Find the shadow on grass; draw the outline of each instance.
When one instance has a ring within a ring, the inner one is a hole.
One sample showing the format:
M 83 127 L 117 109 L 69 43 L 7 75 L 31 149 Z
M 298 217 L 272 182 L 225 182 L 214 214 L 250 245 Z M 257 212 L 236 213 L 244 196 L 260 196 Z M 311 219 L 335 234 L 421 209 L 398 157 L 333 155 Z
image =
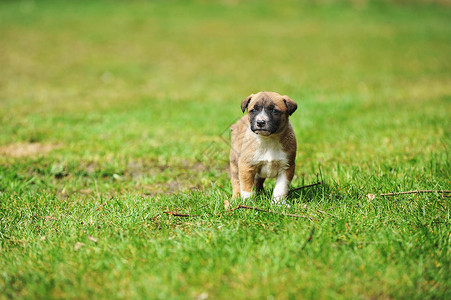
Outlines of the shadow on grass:
M 330 194 L 331 190 L 330 185 L 323 183 L 317 185 L 303 188 L 298 190 L 294 189 L 290 190 L 287 199 L 290 203 L 299 202 L 297 201 L 308 202 L 312 202 L 317 200 L 321 198 L 325 195 L 326 195 Z
M 326 203 L 330 205 L 337 205 L 354 203 L 359 201 L 365 197 L 367 194 L 358 187 L 352 184 L 343 184 L 329 183 L 322 181 L 321 184 L 304 188 L 298 190 L 292 189 L 289 194 L 287 201 L 292 204 L 299 203 L 309 203 L 313 204 Z
M 334 190 L 328 184 L 321 183 L 310 186 L 307 186 L 303 188 L 298 190 L 294 187 L 290 190 L 286 200 L 289 204 L 293 204 L 297 202 L 312 202 L 319 201 L 328 195 L 332 195 Z M 270 205 L 272 201 L 272 197 L 274 186 L 268 185 L 264 190 L 253 196 L 251 200 L 257 205 L 263 204 L 264 205 Z

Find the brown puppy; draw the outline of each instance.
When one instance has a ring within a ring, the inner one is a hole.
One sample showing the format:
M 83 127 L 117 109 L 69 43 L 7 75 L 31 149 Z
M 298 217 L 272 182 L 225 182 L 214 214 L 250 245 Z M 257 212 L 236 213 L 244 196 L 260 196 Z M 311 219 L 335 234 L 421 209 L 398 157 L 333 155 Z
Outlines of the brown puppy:
M 274 92 L 259 92 L 248 97 L 242 102 L 241 107 L 243 114 L 247 108 L 248 113 L 231 126 L 231 139 L 232 147 L 230 153 L 231 182 L 233 189 L 233 198 L 240 194 L 243 199 L 249 198 L 254 191 L 262 191 L 265 178 L 278 178 L 273 193 L 273 203 L 284 203 L 284 199 L 288 193 L 290 184 L 294 174 L 297 143 L 293 130 L 288 118 L 297 108 L 297 104 L 287 96 L 282 96 Z

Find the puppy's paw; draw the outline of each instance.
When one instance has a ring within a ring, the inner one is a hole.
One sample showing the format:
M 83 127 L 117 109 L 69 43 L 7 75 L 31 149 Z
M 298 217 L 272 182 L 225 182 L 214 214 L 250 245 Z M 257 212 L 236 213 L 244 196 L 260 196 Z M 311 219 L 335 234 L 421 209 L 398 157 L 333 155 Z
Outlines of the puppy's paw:
M 245 200 L 246 199 L 250 198 L 251 197 L 253 193 L 251 192 L 241 191 L 240 193 L 241 199 Z

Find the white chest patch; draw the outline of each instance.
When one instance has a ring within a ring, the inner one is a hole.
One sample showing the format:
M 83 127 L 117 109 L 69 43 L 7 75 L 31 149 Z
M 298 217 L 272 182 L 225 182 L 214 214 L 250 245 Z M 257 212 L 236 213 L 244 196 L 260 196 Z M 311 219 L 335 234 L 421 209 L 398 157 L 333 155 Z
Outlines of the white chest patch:
M 283 151 L 282 146 L 278 141 L 274 141 L 271 139 L 260 138 L 259 141 L 260 145 L 255 155 L 253 160 L 253 164 L 257 166 L 257 175 L 262 178 L 272 178 L 276 177 L 283 171 L 288 167 L 288 161 L 286 153 Z

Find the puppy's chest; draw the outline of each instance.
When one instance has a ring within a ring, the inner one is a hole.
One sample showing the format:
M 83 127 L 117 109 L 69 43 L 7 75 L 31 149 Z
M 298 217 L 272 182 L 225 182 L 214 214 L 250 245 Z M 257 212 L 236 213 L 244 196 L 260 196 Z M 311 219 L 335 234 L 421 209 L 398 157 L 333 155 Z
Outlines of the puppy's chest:
M 284 152 L 280 143 L 270 143 L 266 144 L 264 143 L 260 145 L 260 146 L 254 156 L 253 163 L 257 168 L 257 173 L 259 177 L 266 178 L 270 178 L 277 177 L 280 172 L 284 170 L 288 167 L 288 161 L 286 153 Z

